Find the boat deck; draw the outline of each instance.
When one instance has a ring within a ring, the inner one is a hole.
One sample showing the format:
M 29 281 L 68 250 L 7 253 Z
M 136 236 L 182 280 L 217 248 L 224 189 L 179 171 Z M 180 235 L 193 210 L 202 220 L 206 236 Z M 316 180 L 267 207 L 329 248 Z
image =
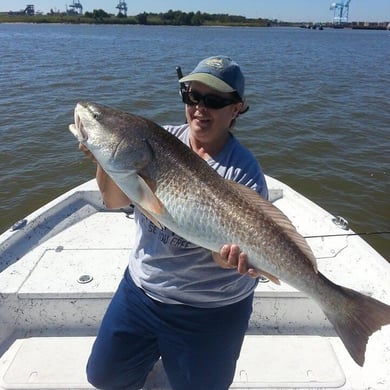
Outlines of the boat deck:
M 134 229 L 131 213 L 104 211 L 94 180 L 61 197 L 29 216 L 25 225 L 20 229 L 3 233 L 0 242 L 0 389 L 90 389 L 85 373 L 85 364 L 102 317 L 127 265 Z M 350 357 L 325 316 L 316 304 L 300 292 L 285 284 L 277 286 L 269 282 L 259 283 L 255 296 L 253 313 L 231 389 L 262 389 L 266 388 L 293 389 L 339 388 L 346 389 L 390 389 L 390 325 L 373 335 L 369 342 L 364 369 L 357 366 Z M 326 237 L 308 239 L 318 260 L 319 269 L 333 281 L 366 293 L 390 304 L 390 265 L 359 237 Z M 276 206 L 285 212 L 304 236 L 342 233 L 346 231 L 331 222 L 332 216 L 288 187 L 273 179 L 267 178 Z M 161 363 L 150 374 L 144 389 L 170 389 Z

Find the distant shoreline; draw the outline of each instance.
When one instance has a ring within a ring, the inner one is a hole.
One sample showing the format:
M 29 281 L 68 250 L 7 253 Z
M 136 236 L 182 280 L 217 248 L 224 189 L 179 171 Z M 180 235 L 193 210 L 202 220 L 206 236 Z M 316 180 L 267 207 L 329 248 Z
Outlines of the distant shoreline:
M 216 17 L 211 17 L 201 21 L 193 23 L 185 21 L 169 20 L 163 18 L 164 15 L 144 14 L 133 16 L 121 17 L 110 15 L 106 17 L 93 17 L 82 15 L 70 15 L 60 14 L 36 15 L 32 16 L 24 15 L 11 15 L 4 13 L 0 15 L 0 23 L 20 23 L 41 24 L 45 23 L 76 24 L 87 24 L 130 25 L 154 25 L 162 26 L 166 25 L 175 26 L 207 26 L 211 25 L 224 26 L 268 27 L 271 25 L 271 21 L 263 19 L 248 19 L 237 21 L 230 21 L 222 22 Z
M 329 22 L 287 22 L 265 19 L 251 19 L 240 16 L 201 14 L 199 19 L 194 18 L 195 13 L 190 19 L 187 14 L 177 10 L 172 12 L 180 15 L 178 18 L 168 18 L 169 13 L 161 14 L 152 14 L 145 13 L 134 16 L 117 16 L 104 13 L 104 16 L 98 16 L 88 13 L 81 15 L 54 14 L 40 15 L 20 15 L 16 14 L 0 13 L 0 24 L 6 23 L 53 24 L 86 24 L 109 25 L 138 25 L 161 26 L 194 26 L 237 27 L 297 27 L 313 29 L 320 28 L 340 28 L 340 26 L 335 26 Z M 389 22 L 370 23 L 366 22 L 353 22 L 342 25 L 341 28 L 365 30 L 387 30 Z

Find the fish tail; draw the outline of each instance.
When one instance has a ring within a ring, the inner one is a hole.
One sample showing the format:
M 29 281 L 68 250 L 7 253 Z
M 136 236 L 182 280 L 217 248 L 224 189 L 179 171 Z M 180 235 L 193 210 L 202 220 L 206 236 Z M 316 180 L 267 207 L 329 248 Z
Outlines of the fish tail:
M 334 327 L 349 353 L 356 363 L 362 367 L 364 363 L 366 347 L 369 337 L 375 332 L 385 325 L 390 324 L 390 306 L 383 303 L 375 299 L 345 287 L 340 286 L 330 281 L 323 275 L 318 273 L 321 279 L 327 283 L 330 283 L 340 292 L 344 305 L 326 304 L 323 307 L 324 312 Z

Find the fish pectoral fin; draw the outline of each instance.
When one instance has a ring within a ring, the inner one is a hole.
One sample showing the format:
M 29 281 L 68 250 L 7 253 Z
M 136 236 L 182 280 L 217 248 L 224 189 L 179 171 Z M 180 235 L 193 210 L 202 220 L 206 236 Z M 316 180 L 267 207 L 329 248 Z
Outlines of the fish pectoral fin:
M 147 181 L 137 174 L 135 179 L 132 184 L 135 188 L 134 189 L 137 194 L 137 199 L 133 199 L 144 212 L 149 214 L 152 213 L 158 215 L 163 215 L 166 211 L 164 206 L 158 197 L 156 196 L 151 187 L 147 182 Z
M 256 270 L 262 275 L 269 279 L 272 282 L 277 285 L 281 285 L 281 283 L 279 279 L 275 276 L 263 270 L 259 269 Z

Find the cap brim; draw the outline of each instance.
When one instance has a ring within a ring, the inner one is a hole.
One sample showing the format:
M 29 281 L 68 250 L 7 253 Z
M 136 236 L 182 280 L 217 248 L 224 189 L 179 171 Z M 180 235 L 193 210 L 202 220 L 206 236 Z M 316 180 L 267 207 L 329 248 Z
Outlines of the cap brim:
M 194 73 L 179 79 L 179 83 L 184 83 L 188 82 L 197 81 L 202 83 L 220 92 L 227 93 L 236 92 L 236 90 L 234 89 L 228 84 L 216 77 L 210 74 L 206 73 Z

